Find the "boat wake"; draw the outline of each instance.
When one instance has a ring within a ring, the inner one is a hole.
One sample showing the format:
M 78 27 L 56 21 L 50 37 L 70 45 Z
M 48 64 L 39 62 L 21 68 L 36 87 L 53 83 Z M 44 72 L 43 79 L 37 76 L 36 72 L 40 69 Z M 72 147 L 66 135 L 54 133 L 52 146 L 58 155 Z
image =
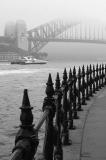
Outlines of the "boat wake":
M 0 75 L 4 75 L 15 74 L 24 74 L 35 73 L 40 71 L 40 69 L 32 69 L 34 70 L 30 69 L 21 69 L 17 70 L 0 70 Z

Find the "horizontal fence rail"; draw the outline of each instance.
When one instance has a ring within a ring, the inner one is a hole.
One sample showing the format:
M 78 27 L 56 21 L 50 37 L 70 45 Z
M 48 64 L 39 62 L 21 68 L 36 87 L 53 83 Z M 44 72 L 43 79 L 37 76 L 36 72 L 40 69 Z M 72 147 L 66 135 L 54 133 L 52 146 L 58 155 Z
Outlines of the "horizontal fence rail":
M 87 104 L 87 100 L 90 100 L 90 96 L 91 97 L 100 89 L 106 85 L 106 65 L 102 64 L 98 65 L 98 64 L 95 66 L 90 64 L 90 65 L 85 68 L 84 64 L 83 66 L 78 68 L 78 73 L 76 73 L 76 69 L 74 65 L 73 71 L 70 67 L 69 76 L 67 73 L 66 68 L 64 69 L 62 82 L 60 80 L 59 73 L 57 73 L 57 76 L 55 82 L 55 88 L 53 85 L 51 74 L 49 74 L 48 80 L 46 84 L 46 96 L 44 99 L 43 106 L 42 108 L 43 114 L 41 118 L 36 126 L 34 126 L 33 121 L 33 116 L 32 111 L 33 107 L 31 107 L 27 89 L 24 90 L 22 105 L 22 107 L 20 107 L 21 111 L 20 120 L 21 121 L 20 128 L 16 136 L 15 141 L 15 145 L 12 152 L 10 159 L 13 160 L 34 160 L 39 142 L 38 135 L 38 133 L 44 122 L 45 122 L 45 134 L 42 155 L 36 159 L 55 160 L 63 160 L 63 150 L 62 146 L 65 145 L 71 145 L 72 141 L 69 137 L 69 130 L 72 129 L 76 129 L 76 126 L 74 126 L 74 119 L 79 119 L 80 117 L 78 115 L 78 111 L 83 111 L 82 106 Z

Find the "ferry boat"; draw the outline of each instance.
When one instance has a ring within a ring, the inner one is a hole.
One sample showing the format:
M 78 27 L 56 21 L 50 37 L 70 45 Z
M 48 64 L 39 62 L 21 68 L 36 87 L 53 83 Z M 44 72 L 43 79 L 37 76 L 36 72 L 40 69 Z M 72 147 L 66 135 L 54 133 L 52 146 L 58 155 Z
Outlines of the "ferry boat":
M 23 65 L 28 64 L 45 64 L 49 61 L 45 60 L 43 60 L 37 59 L 31 56 L 27 56 L 13 61 L 11 61 L 11 64 L 21 64 Z

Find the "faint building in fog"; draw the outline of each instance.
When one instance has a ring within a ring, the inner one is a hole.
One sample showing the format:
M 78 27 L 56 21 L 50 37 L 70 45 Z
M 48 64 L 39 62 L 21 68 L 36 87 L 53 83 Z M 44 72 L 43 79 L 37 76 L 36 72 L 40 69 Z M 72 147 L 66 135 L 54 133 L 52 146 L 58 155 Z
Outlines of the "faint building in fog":
M 27 34 L 27 30 L 26 23 L 22 20 L 18 20 L 16 23 L 16 35 L 17 47 L 25 50 L 28 50 L 28 45 Z
M 15 23 L 16 22 L 8 22 L 5 26 L 4 32 L 4 36 L 0 36 L 0 61 L 11 61 L 15 59 L 17 59 L 22 56 L 28 54 L 28 48 L 27 31 L 26 24 L 23 20 L 19 20 Z
M 10 37 L 8 38 L 14 39 L 14 45 L 17 45 L 15 46 L 24 50 L 28 50 L 28 46 L 27 33 L 27 29 L 26 24 L 23 20 L 19 20 L 17 21 L 15 22 L 17 23 L 12 22 L 8 22 L 5 27 L 4 36 L 6 37 Z
M 13 22 L 8 22 L 5 27 L 4 34 L 5 37 L 8 37 L 14 39 L 16 38 L 16 24 Z

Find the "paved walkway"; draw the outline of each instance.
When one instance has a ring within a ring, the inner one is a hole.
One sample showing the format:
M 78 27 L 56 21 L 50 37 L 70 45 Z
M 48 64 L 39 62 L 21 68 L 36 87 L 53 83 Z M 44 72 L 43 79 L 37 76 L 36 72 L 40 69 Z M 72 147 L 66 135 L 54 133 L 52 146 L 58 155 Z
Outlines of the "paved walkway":
M 72 139 L 73 144 L 70 146 L 68 146 L 63 148 L 64 154 L 62 155 L 64 155 L 63 159 L 66 160 L 106 160 L 106 87 L 98 91 L 90 101 L 88 101 L 86 106 L 83 106 L 84 111 L 83 112 L 79 112 L 80 119 L 78 120 L 74 120 L 74 123 L 78 129 L 70 131 L 70 139 Z
M 86 124 L 84 130 L 84 134 L 82 143 L 81 156 L 81 160 L 106 160 L 106 87 L 99 92 L 101 93 L 96 97 L 95 98 L 94 103 L 93 103 L 91 108 L 87 117 Z

